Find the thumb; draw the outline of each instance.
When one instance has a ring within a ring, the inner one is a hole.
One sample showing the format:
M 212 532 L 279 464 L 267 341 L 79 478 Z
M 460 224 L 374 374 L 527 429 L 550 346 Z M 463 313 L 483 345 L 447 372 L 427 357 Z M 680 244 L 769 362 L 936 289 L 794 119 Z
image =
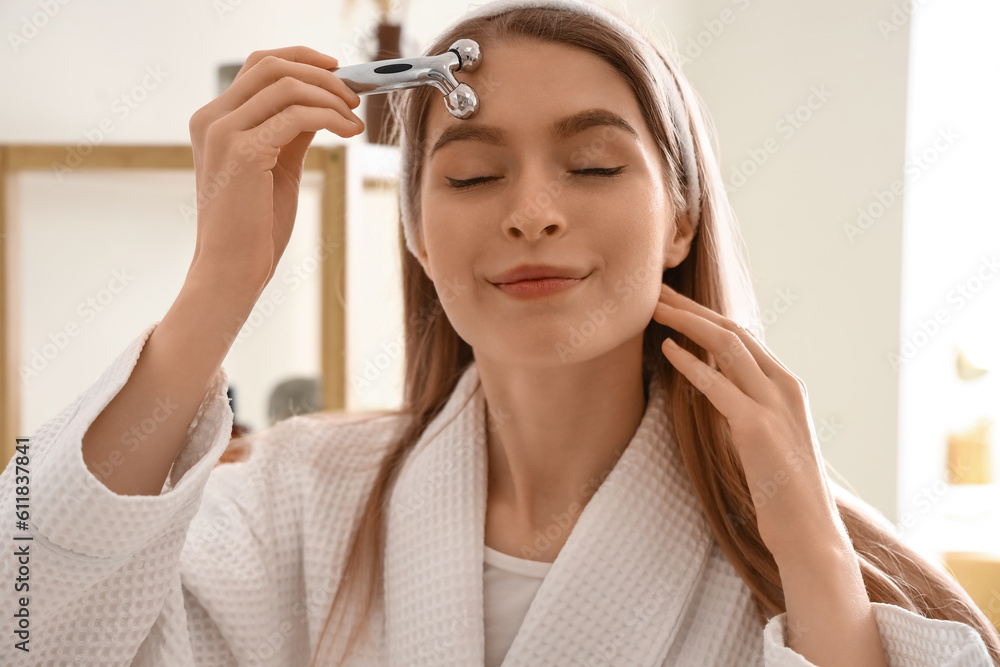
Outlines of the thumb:
M 301 133 L 291 141 L 283 147 L 278 156 L 277 163 L 281 168 L 298 181 L 300 179 L 304 165 L 305 155 L 315 135 L 315 131 Z

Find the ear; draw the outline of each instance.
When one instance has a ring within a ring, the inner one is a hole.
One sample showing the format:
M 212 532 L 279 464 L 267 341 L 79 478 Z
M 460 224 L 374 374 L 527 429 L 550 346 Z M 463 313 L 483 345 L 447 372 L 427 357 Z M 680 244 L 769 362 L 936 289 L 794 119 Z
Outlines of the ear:
M 434 282 L 434 280 L 430 270 L 428 256 L 425 247 L 421 238 L 418 238 L 415 242 L 417 252 L 416 256 L 422 267 L 425 273 L 432 282 Z
M 675 267 L 685 259 L 689 253 L 691 244 L 694 237 L 694 231 L 689 219 L 688 213 L 684 212 L 675 217 L 674 223 L 667 231 L 667 237 L 664 241 L 663 266 L 664 270 Z

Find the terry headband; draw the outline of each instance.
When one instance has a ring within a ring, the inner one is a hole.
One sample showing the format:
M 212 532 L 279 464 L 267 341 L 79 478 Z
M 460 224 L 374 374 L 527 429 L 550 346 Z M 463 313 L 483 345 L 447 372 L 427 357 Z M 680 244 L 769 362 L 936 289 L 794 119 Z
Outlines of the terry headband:
M 635 47 L 642 55 L 649 67 L 655 89 L 666 100 L 670 118 L 679 143 L 683 174 L 687 182 L 686 207 L 693 230 L 697 231 L 701 214 L 701 190 L 690 125 L 677 80 L 659 52 L 646 38 L 612 13 L 596 5 L 580 0 L 495 0 L 469 12 L 442 32 L 448 31 L 455 25 L 470 18 L 485 18 L 501 14 L 511 9 L 533 7 L 559 9 L 593 17 L 597 20 L 610 25 L 634 42 Z M 411 196 L 407 175 L 416 167 L 404 147 L 406 142 L 405 129 L 400 122 L 401 173 L 400 184 L 400 209 L 406 245 L 410 253 L 417 257 L 415 218 L 410 208 Z M 490 58 L 488 49 L 482 54 L 483 58 Z

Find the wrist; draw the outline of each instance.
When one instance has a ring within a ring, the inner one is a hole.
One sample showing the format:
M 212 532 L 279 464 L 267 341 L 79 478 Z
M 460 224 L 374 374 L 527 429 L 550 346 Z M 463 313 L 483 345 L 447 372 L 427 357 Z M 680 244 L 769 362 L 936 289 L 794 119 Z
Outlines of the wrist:
M 794 488 L 791 482 L 783 489 L 784 493 L 768 500 L 766 507 L 758 508 L 757 523 L 761 538 L 778 563 L 798 561 L 804 559 L 823 560 L 832 552 L 853 553 L 853 547 L 835 500 L 830 494 L 818 494 L 806 488 Z
M 837 530 L 825 535 L 814 535 L 808 540 L 803 540 L 793 549 L 784 549 L 776 552 L 772 551 L 782 580 L 815 578 L 817 574 L 842 574 L 859 569 L 857 555 L 848 536 Z

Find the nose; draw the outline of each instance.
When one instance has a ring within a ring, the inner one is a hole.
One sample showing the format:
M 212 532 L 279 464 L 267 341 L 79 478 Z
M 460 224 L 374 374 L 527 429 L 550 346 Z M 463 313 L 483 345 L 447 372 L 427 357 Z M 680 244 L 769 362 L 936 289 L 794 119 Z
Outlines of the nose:
M 535 175 L 526 172 L 522 175 L 518 190 L 511 199 L 514 204 L 512 209 L 504 219 L 503 230 L 506 236 L 513 239 L 522 238 L 533 241 L 546 236 L 554 237 L 565 233 L 568 225 L 563 209 L 563 202 L 560 197 L 563 189 L 561 184 L 549 175 Z

